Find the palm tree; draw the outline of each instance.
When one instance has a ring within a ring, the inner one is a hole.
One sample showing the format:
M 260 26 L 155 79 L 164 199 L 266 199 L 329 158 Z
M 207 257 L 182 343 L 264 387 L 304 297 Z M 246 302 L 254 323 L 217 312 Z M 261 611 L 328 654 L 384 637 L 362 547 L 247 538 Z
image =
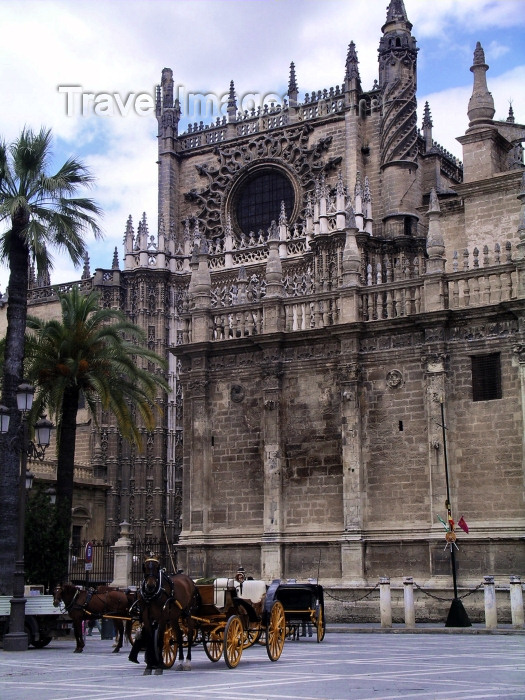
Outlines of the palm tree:
M 9 147 L 0 139 L 0 223 L 5 229 L 0 235 L 0 259 L 8 264 L 10 270 L 8 288 L 7 326 L 3 372 L 2 402 L 10 409 L 11 416 L 9 432 L 0 452 L 0 497 L 2 505 L 0 512 L 0 594 L 10 594 L 12 590 L 17 533 L 19 456 L 17 444 L 21 418 L 16 408 L 16 391 L 23 379 L 24 341 L 26 326 L 29 270 L 31 261 L 35 261 L 39 274 L 52 269 L 52 248 L 67 252 L 76 266 L 81 263 L 86 251 L 83 232 L 90 229 L 97 238 L 101 235 L 94 217 L 100 214 L 99 208 L 91 199 L 76 197 L 79 188 L 91 184 L 94 179 L 81 162 L 72 158 L 67 160 L 54 175 L 48 173 L 51 156 L 51 132 L 43 128 L 38 134 L 25 127 L 19 136 Z
M 99 296 L 95 291 L 83 296 L 76 286 L 70 292 L 59 295 L 63 319 L 46 321 L 28 317 L 28 328 L 35 332 L 34 344 L 30 344 L 29 377 L 38 387 L 33 409 L 35 417 L 47 409 L 57 422 L 57 479 L 56 500 L 60 539 L 56 553 L 67 573 L 68 551 L 71 523 L 77 412 L 82 394 L 96 422 L 98 404 L 115 415 L 119 429 L 124 437 L 141 446 L 141 432 L 134 418 L 134 410 L 139 412 L 146 430 L 153 430 L 155 423 L 154 403 L 159 389 L 168 393 L 169 387 L 159 370 L 166 368 L 166 362 L 142 344 L 146 339 L 143 331 L 125 318 L 119 310 L 99 307 Z M 146 369 L 139 366 L 147 362 Z

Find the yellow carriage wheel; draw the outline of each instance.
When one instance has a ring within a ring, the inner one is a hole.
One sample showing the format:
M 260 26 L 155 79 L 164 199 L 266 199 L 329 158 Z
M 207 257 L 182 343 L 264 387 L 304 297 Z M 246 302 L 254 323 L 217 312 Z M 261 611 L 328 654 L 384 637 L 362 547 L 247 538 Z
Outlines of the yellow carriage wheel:
M 323 641 L 325 634 L 325 630 L 323 614 L 323 608 L 319 607 L 316 624 L 317 632 L 317 642 L 319 643 Z
M 244 636 L 243 647 L 244 649 L 248 648 L 252 646 L 257 642 L 258 642 L 261 635 L 261 629 L 260 624 L 254 623 L 250 623 L 253 625 L 244 630 Z
M 212 662 L 217 662 L 222 656 L 224 645 L 223 632 L 223 628 L 216 628 L 203 637 L 203 644 L 205 653 Z
M 267 653 L 270 660 L 275 661 L 280 658 L 284 646 L 287 624 L 286 626 L 285 612 L 281 601 L 275 601 L 270 611 L 266 635 L 266 643 Z
M 226 663 L 229 668 L 235 668 L 240 661 L 242 654 L 243 648 L 244 632 L 241 620 L 238 615 L 232 615 L 228 620 L 226 624 L 224 636 L 224 656 Z
M 165 668 L 171 668 L 175 661 L 177 655 L 178 645 L 176 639 L 176 634 L 174 629 L 169 623 L 165 629 L 163 638 L 162 655 L 162 661 Z

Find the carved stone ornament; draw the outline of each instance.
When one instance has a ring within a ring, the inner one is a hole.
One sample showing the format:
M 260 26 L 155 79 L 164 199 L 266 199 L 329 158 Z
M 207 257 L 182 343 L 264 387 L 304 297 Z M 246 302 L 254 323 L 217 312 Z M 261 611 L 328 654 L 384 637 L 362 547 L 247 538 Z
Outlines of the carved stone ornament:
M 517 357 L 520 364 L 521 364 L 525 363 L 525 345 L 519 344 L 520 345 L 515 345 L 513 348 L 513 352 Z
M 403 377 L 401 372 L 397 369 L 393 369 L 388 372 L 386 376 L 386 381 L 387 385 L 391 388 L 399 388 L 403 383 Z
M 233 402 L 238 403 L 242 402 L 245 398 L 245 394 L 244 390 L 242 386 L 238 384 L 232 384 L 230 391 L 230 397 Z
M 255 163 L 278 164 L 285 167 L 289 173 L 297 178 L 303 191 L 311 190 L 320 174 L 335 164 L 331 161 L 325 162 L 321 157 L 330 147 L 333 138 L 329 136 L 321 139 L 312 146 L 309 142 L 309 136 L 314 127 L 310 125 L 302 125 L 300 128 L 256 135 L 249 141 L 231 146 L 217 146 L 215 152 L 218 162 L 216 167 L 203 164 L 196 166 L 199 175 L 208 180 L 207 185 L 200 191 L 195 190 L 185 193 L 185 199 L 197 207 L 196 217 L 204 223 L 207 237 L 212 239 L 222 235 L 226 213 L 224 208 L 229 192 L 239 177 Z

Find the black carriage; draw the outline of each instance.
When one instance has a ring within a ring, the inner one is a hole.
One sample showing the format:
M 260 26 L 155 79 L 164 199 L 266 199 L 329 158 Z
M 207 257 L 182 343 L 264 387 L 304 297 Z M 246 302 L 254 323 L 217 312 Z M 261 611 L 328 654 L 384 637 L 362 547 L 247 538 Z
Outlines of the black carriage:
M 317 642 L 321 642 L 324 638 L 326 629 L 326 623 L 324 611 L 324 599 L 323 588 L 320 584 L 306 583 L 282 583 L 278 580 L 274 597 L 283 604 L 287 628 L 287 635 L 296 640 L 301 636 L 305 636 L 315 629 Z

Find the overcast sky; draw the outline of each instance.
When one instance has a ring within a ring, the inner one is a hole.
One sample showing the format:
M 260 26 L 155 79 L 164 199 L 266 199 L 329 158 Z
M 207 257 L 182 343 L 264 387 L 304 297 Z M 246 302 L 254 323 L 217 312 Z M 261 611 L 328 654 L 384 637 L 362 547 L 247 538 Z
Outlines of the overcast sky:
M 42 125 L 53 129 L 56 166 L 72 155 L 81 157 L 98 180 L 91 194 L 106 213 L 101 223 L 105 236 L 103 243 L 89 243 L 91 269 L 111 266 L 115 246 L 122 266 L 122 242 L 127 218 L 131 213 L 135 226 L 146 211 L 151 233 L 155 233 L 157 220 L 156 121 L 150 108 L 163 67 L 171 67 L 184 104 L 188 93 L 224 95 L 233 79 L 237 95 L 286 94 L 290 62 L 294 60 L 301 101 L 305 93 L 342 84 L 348 43 L 355 41 L 363 89 L 370 89 L 378 76 L 377 51 L 389 0 L 74 0 L 1 0 L 0 91 L 1 97 L 0 137 L 10 143 L 25 124 L 38 131 Z M 490 68 L 486 77 L 496 105 L 496 119 L 506 120 L 511 100 L 517 122 L 525 124 L 525 0 L 404 0 L 418 45 L 418 97 L 419 127 L 425 101 L 429 101 L 434 125 L 433 138 L 459 158 L 463 155 L 457 139 L 468 127 L 466 112 L 472 89 L 471 63 L 476 42 L 481 41 Z M 57 256 L 50 281 L 57 283 L 79 279 L 82 271 Z M 99 96 L 95 114 L 93 101 L 81 110 L 80 95 L 66 87 Z M 8 270 L 0 265 L 0 292 L 6 291 Z M 183 114 L 182 129 L 202 116 Z

